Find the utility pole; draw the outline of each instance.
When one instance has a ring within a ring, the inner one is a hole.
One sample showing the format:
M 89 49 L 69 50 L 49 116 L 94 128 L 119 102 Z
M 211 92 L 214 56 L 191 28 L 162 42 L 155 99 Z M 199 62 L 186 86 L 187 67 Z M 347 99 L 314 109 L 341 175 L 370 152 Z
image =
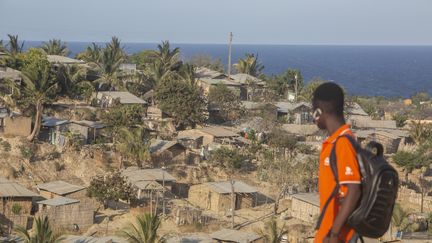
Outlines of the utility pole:
M 167 215 L 164 213 L 166 213 L 165 208 L 165 169 L 167 168 L 163 167 L 162 168 L 162 175 L 163 179 L 162 177 L 163 183 L 163 193 L 162 197 L 163 211 L 163 216 Z
M 229 47 L 228 62 L 228 80 L 230 80 L 231 76 L 231 58 L 232 46 L 232 42 L 233 36 L 232 32 L 230 32 L 229 39 Z
M 294 77 L 295 79 L 295 103 L 297 103 L 298 91 L 298 76 L 297 71 L 294 72 L 296 72 Z

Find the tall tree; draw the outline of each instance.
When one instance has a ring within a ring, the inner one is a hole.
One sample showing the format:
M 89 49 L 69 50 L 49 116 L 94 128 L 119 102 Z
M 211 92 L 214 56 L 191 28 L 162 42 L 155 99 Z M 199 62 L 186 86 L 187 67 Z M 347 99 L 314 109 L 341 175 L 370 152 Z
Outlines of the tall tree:
M 293 92 L 297 91 L 297 96 L 300 94 L 304 86 L 302 74 L 301 74 L 300 70 L 296 69 L 288 69 L 282 74 L 276 77 L 276 82 L 279 87 L 278 86 L 279 94 L 281 91 L 283 95 L 287 95 L 288 91 L 292 91 Z
M 49 223 L 48 216 L 41 217 L 35 218 L 32 233 L 29 233 L 25 228 L 21 226 L 17 226 L 15 229 L 16 234 L 23 240 L 19 242 L 30 243 L 53 243 L 62 242 L 65 238 L 60 234 L 54 233 Z
M 178 67 L 179 69 L 181 63 L 179 59 L 180 52 L 180 48 L 177 47 L 173 49 L 172 50 L 169 41 L 163 41 L 162 43 L 157 46 L 157 50 L 153 52 L 153 55 L 156 60 L 160 62 L 166 71 L 178 70 Z
M 66 43 L 63 42 L 59 39 L 53 39 L 46 42 L 44 42 L 41 48 L 47 55 L 53 55 L 68 56 L 70 53 L 69 49 L 67 47 Z
M 27 138 L 31 141 L 39 134 L 44 105 L 56 98 L 57 90 L 57 86 L 56 79 L 52 76 L 50 65 L 43 53 L 36 49 L 31 49 L 28 54 L 28 61 L 25 61 L 26 64 L 22 72 L 22 76 L 23 82 L 21 86 L 17 84 L 16 88 L 21 90 L 20 100 L 31 107 L 34 107 L 35 115 L 34 122 L 34 126 L 31 133 Z
M 89 63 L 98 63 L 100 62 L 102 49 L 100 46 L 95 43 L 92 43 L 92 45 L 88 46 L 85 51 L 78 54 L 76 56 L 77 59 L 83 60 Z
M 143 163 L 149 161 L 150 157 L 148 137 L 145 130 L 141 128 L 137 128 L 133 129 L 123 127 L 119 131 L 117 137 L 118 137 L 115 141 L 115 145 L 117 150 L 129 160 L 131 160 L 137 164 L 137 166 L 141 168 L 143 165 Z
M 313 95 L 313 93 L 318 86 L 327 81 L 324 80 L 319 78 L 314 78 L 300 91 L 299 100 L 301 100 L 305 102 L 311 102 Z
M 238 119 L 241 115 L 241 101 L 239 95 L 236 94 L 225 85 L 223 84 L 220 84 L 212 87 L 211 86 L 208 97 L 209 104 L 218 108 L 221 116 L 224 120 L 229 121 Z
M 21 54 L 22 54 L 24 47 L 24 42 L 20 42 L 18 36 L 19 35 L 12 35 L 8 34 L 9 42 L 0 49 L 0 51 L 5 53 L 5 54 L 0 60 L 0 65 L 4 65 L 11 68 L 19 70 L 21 70 L 22 66 Z
M 180 80 L 172 79 L 161 83 L 156 89 L 156 99 L 159 105 L 159 108 L 174 118 L 174 123 L 177 128 L 195 127 L 197 124 L 202 123 L 205 119 L 204 112 L 206 108 L 206 102 L 198 87 L 192 86 Z
M 143 214 L 145 215 L 140 215 L 136 217 L 136 223 L 129 223 L 120 233 L 120 235 L 126 238 L 129 243 L 160 243 L 166 241 L 158 235 L 158 230 L 161 224 L 161 220 L 157 215 L 153 216 L 149 214 Z
M 80 88 L 79 84 L 83 82 L 89 82 L 86 80 L 87 74 L 87 69 L 84 67 L 76 65 L 60 65 L 57 70 L 56 75 L 57 80 L 59 87 L 59 91 L 61 95 L 66 95 L 72 98 L 79 92 Z
M 237 63 L 236 62 L 235 67 L 238 73 L 243 73 L 248 74 L 252 76 L 257 77 L 261 74 L 264 67 L 258 59 L 258 55 L 250 54 L 246 54 L 244 58 L 243 59 L 239 59 Z

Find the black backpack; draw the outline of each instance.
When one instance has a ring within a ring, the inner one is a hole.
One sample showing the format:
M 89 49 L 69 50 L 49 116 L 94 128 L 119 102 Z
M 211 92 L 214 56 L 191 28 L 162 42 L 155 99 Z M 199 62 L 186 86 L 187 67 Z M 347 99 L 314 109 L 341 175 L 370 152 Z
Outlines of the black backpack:
M 399 181 L 397 171 L 383 158 L 383 147 L 380 143 L 374 142 L 369 142 L 365 149 L 361 147 L 353 137 L 349 135 L 341 135 L 335 142 L 330 157 L 330 164 L 336 183 L 334 190 L 326 202 L 317 223 L 316 229 L 319 229 L 326 210 L 332 198 L 336 196 L 340 187 L 338 179 L 337 161 L 336 154 L 336 145 L 339 138 L 345 137 L 349 140 L 356 152 L 361 176 L 361 186 L 362 194 L 357 207 L 347 219 L 347 224 L 352 228 L 361 236 L 373 238 L 378 238 L 384 235 L 388 229 L 390 224 L 397 195 Z

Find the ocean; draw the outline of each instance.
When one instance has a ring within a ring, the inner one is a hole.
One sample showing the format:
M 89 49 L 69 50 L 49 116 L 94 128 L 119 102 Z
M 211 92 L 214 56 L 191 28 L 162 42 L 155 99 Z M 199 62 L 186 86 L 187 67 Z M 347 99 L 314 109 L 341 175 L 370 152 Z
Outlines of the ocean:
M 432 94 L 432 46 L 347 46 L 295 45 L 233 45 L 232 54 L 233 64 L 247 53 L 253 53 L 258 55 L 259 59 L 265 67 L 264 73 L 268 75 L 279 74 L 290 68 L 300 69 L 306 83 L 316 77 L 333 81 L 340 84 L 352 95 L 375 96 L 382 96 L 390 98 L 401 97 L 408 97 L 418 91 L 426 91 Z M 228 53 L 227 45 L 211 44 L 179 44 L 171 43 L 172 47 L 180 47 L 182 59 L 186 60 L 197 54 L 207 54 L 214 58 L 219 59 L 226 65 Z M 126 53 L 132 54 L 145 49 L 153 49 L 157 48 L 157 43 L 123 43 Z M 68 47 L 71 51 L 71 57 L 82 51 L 92 43 L 86 42 L 68 42 Z M 42 42 L 38 41 L 25 41 L 25 48 L 40 46 Z

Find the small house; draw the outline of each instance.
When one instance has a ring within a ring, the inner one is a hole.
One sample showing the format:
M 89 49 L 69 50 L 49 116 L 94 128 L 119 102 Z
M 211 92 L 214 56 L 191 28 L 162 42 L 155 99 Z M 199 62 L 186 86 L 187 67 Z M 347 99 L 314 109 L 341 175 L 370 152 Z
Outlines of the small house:
M 6 135 L 17 136 L 29 136 L 31 133 L 32 124 L 32 120 L 31 117 L 27 117 L 15 112 L 11 112 L 6 108 L 0 108 L 0 133 L 2 133 Z
M 165 191 L 169 193 L 172 189 L 172 186 L 175 184 L 176 180 L 173 176 L 164 170 L 160 169 L 139 169 L 136 167 L 130 167 L 127 169 L 122 171 L 122 175 L 131 183 L 138 189 L 137 195 L 137 199 L 149 199 L 153 193 L 158 192 L 163 192 L 165 185 Z
M 355 132 L 355 134 L 359 142 L 364 145 L 372 141 L 378 142 L 382 144 L 384 148 L 384 153 L 388 154 L 392 154 L 397 152 L 401 144 L 410 143 L 411 140 L 407 131 L 395 129 L 369 129 L 367 130 L 359 130 Z
M 203 144 L 203 135 L 195 134 L 182 134 L 177 136 L 177 141 L 185 147 L 189 149 L 200 149 Z
M 100 122 L 94 121 L 83 120 L 79 121 L 71 121 L 67 126 L 69 131 L 71 131 L 78 134 L 82 137 L 84 143 L 89 144 L 96 140 L 102 136 L 102 131 L 105 127 L 105 125 Z
M 234 243 L 264 243 L 265 239 L 261 236 L 255 233 L 236 230 L 230 229 L 223 229 L 218 231 L 211 234 L 210 237 L 216 242 L 221 243 L 225 242 Z
M 197 130 L 203 135 L 203 145 L 205 146 L 212 143 L 229 144 L 233 142 L 236 137 L 240 137 L 238 136 L 240 135 L 233 131 L 233 128 L 221 126 L 207 126 L 209 127 L 204 127 Z
M 209 182 L 201 184 L 191 186 L 189 190 L 189 202 L 203 209 L 210 210 L 218 212 L 228 212 L 231 208 L 231 182 L 227 181 L 222 182 Z M 257 206 L 257 190 L 254 188 L 241 181 L 234 181 L 235 203 L 235 210 L 243 208 L 251 208 Z
M 373 120 L 367 117 L 362 117 L 356 116 L 358 117 L 351 117 L 348 119 L 348 123 L 354 128 L 361 129 L 366 129 L 370 128 L 379 129 L 377 128 L 386 129 L 395 129 L 397 128 L 396 123 L 396 121 L 392 120 Z
M 231 90 L 235 94 L 242 100 L 246 100 L 247 98 L 247 92 L 246 88 L 243 84 L 232 81 L 225 78 L 199 78 L 198 81 L 199 86 L 203 89 L 205 95 L 208 95 L 210 91 L 211 87 L 213 87 L 219 85 L 226 85 L 227 88 Z
M 32 211 L 32 206 L 34 200 L 40 197 L 38 194 L 29 190 L 23 186 L 15 182 L 10 181 L 5 178 L 0 177 L 0 224 L 8 225 L 9 226 L 20 225 L 26 228 L 29 228 L 29 218 L 33 212 Z
M 269 103 L 258 102 L 246 101 L 242 101 L 242 104 L 245 109 L 249 114 L 251 116 L 263 116 L 264 113 L 267 116 L 272 116 L 267 118 L 276 120 L 276 119 L 278 115 L 278 108 L 276 105 Z
M 317 193 L 300 193 L 292 195 L 291 210 L 291 216 L 300 220 L 310 223 L 314 223 L 319 215 L 320 212 L 319 197 Z
M 93 224 L 94 220 L 94 213 L 93 206 L 90 202 L 85 203 L 81 203 L 80 200 L 64 197 L 57 197 L 37 202 L 38 206 L 38 211 L 35 215 L 41 217 L 47 216 L 49 220 L 51 225 L 55 225 L 56 228 L 65 229 L 71 231 L 83 231 L 89 228 Z
M 176 141 L 158 140 L 152 142 L 149 149 L 151 156 L 152 162 L 157 165 L 166 165 L 174 163 L 185 163 L 187 155 L 186 154 L 186 149 L 183 145 Z
M 259 99 L 264 97 L 266 93 L 266 82 L 258 78 L 251 75 L 242 73 L 238 73 L 238 74 L 231 75 L 231 79 L 235 82 L 242 84 L 246 88 L 247 96 L 247 100 L 254 100 Z
M 42 121 L 42 125 L 41 130 L 39 134 L 39 138 L 41 141 L 45 141 L 55 145 L 62 146 L 66 145 L 66 136 L 64 135 L 68 130 L 68 128 L 69 120 L 54 118 L 56 117 L 51 117 L 43 116 Z
M 114 106 L 118 103 L 118 104 L 125 105 L 132 105 L 134 104 L 139 105 L 143 105 L 143 106 L 147 104 L 147 102 L 140 98 L 134 95 L 129 92 L 121 91 L 106 91 L 102 92 L 98 92 L 96 97 L 102 108 L 106 108 Z
M 370 117 L 363 109 L 358 103 L 353 102 L 348 105 L 347 112 L 348 119 L 363 119 L 361 118 L 367 119 L 371 119 Z
M 42 196 L 48 199 L 52 199 L 58 197 L 67 197 L 73 199 L 81 199 L 86 198 L 86 187 L 82 186 L 74 185 L 64 181 L 53 181 L 46 183 L 42 184 L 38 184 L 36 187 L 39 191 Z
M 300 141 L 314 142 L 318 141 L 322 141 L 326 136 L 325 132 L 321 131 L 316 125 L 310 125 L 290 124 L 283 124 L 281 128 L 290 134 L 291 134 L 298 137 Z
M 53 65 L 81 65 L 85 64 L 85 62 L 81 60 L 75 59 L 69 57 L 58 55 L 47 55 L 48 62 L 49 62 Z
M 18 84 L 20 83 L 22 79 L 21 72 L 17 70 L 7 67 L 1 67 L 0 65 L 0 81 L 3 82 L 6 80 L 9 80 L 14 82 Z M 12 94 L 12 88 L 5 85 L 0 85 L 0 91 L 6 94 Z
M 301 102 L 297 103 L 285 102 L 278 102 L 276 103 L 278 115 L 278 119 L 281 120 L 285 121 L 285 123 L 302 124 L 306 124 L 311 123 L 313 122 L 312 113 L 312 108 L 309 103 Z

